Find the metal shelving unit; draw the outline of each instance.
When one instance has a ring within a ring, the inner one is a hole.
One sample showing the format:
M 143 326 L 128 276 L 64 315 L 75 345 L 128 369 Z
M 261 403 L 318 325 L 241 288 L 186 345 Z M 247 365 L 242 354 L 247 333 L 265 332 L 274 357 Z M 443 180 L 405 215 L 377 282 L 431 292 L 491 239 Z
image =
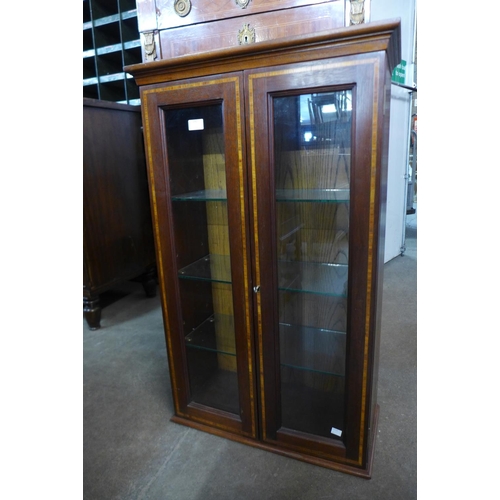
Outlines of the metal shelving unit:
M 124 66 L 142 62 L 140 37 L 138 29 L 137 12 L 135 0 L 83 0 L 83 97 L 116 102 L 125 104 L 140 105 L 139 90 L 132 77 L 122 70 Z

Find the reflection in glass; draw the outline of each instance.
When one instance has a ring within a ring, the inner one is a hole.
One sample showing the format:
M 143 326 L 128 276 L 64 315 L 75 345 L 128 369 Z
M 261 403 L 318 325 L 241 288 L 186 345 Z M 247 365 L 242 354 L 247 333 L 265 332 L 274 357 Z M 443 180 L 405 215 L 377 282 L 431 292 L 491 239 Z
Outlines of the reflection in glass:
M 274 124 L 274 145 L 278 295 L 279 301 L 279 342 L 281 398 L 281 422 L 283 427 L 334 439 L 341 437 L 344 426 L 345 376 L 349 240 L 350 160 L 352 93 L 348 90 L 295 96 L 276 97 L 273 102 Z
M 225 156 L 222 125 L 222 103 L 206 106 L 165 110 L 165 119 L 168 150 L 168 161 L 177 266 L 191 400 L 198 403 L 233 413 L 239 414 L 239 403 L 229 239 Z

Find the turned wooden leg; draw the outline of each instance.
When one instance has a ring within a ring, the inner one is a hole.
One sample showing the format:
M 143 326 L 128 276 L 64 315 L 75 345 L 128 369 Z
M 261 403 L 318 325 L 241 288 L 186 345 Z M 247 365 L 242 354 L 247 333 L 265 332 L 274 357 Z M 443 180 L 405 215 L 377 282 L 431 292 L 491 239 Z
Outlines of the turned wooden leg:
M 96 330 L 100 328 L 101 313 L 101 309 L 98 295 L 93 297 L 83 297 L 83 308 L 84 314 L 90 330 Z
M 153 270 L 146 272 L 142 277 L 141 281 L 147 297 L 155 297 L 156 295 L 156 279 L 154 270 Z

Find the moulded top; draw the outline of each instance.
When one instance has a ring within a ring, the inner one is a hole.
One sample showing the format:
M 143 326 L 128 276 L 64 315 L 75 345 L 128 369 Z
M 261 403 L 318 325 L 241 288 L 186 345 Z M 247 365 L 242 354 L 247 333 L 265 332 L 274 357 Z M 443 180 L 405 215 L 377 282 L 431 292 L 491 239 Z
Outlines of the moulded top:
M 401 20 L 395 19 L 366 23 L 359 25 L 339 28 L 312 34 L 287 37 L 234 47 L 187 55 L 161 60 L 125 66 L 124 71 L 133 75 L 138 85 L 144 85 L 164 82 L 186 77 L 201 76 L 262 67 L 272 65 L 347 55 L 380 51 L 386 51 L 390 72 L 401 61 Z

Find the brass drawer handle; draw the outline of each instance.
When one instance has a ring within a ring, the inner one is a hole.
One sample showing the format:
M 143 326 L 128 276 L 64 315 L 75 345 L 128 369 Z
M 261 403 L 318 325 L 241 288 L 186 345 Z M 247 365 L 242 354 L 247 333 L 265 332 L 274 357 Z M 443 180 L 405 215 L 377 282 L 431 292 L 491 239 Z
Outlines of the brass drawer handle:
M 180 17 L 184 17 L 188 15 L 191 9 L 191 0 L 175 0 L 174 7 L 175 11 Z

